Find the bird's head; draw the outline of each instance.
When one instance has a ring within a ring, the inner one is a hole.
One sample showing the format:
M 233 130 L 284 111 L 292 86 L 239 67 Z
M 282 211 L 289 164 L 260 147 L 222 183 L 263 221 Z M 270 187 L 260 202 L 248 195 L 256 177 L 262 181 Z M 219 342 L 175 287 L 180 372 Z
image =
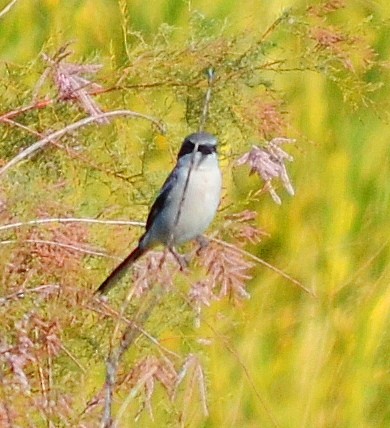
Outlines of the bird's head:
M 215 136 L 206 132 L 198 132 L 189 135 L 185 138 L 178 155 L 178 159 L 186 155 L 194 152 L 195 150 L 203 155 L 207 155 L 211 154 L 216 153 L 217 139 Z

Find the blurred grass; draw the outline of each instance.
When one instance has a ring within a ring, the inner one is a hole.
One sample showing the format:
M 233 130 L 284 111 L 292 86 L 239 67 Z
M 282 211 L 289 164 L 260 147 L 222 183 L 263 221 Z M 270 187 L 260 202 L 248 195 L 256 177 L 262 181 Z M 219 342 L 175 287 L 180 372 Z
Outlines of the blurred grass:
M 193 410 L 192 426 L 219 427 L 273 427 L 270 414 L 281 427 L 390 427 L 390 340 L 389 325 L 390 303 L 390 219 L 389 212 L 390 190 L 390 154 L 388 116 L 389 80 L 385 69 L 382 75 L 366 75 L 369 81 L 385 80 L 385 84 L 376 96 L 376 111 L 370 106 L 354 110 L 342 102 L 342 95 L 335 86 L 314 74 L 292 74 L 281 82 L 295 130 L 302 138 L 294 154 L 295 160 L 290 169 L 297 192 L 294 199 L 284 195 L 281 208 L 264 198 L 254 208 L 260 213 L 259 225 L 271 232 L 273 236 L 257 250 L 258 255 L 282 268 L 316 291 L 316 299 L 304 294 L 282 279 L 260 268 L 250 286 L 252 298 L 234 311 L 228 303 L 215 304 L 207 313 L 207 317 L 199 332 L 199 336 L 213 339 L 205 355 L 210 404 L 210 417 L 203 421 Z M 127 63 L 119 7 L 116 1 L 91 1 L 20 0 L 9 14 L 0 20 L 0 50 L 2 60 L 21 64 L 36 57 L 46 43 L 56 46 L 73 39 L 72 47 L 79 56 L 114 54 L 116 62 Z M 233 1 L 192 1 L 191 6 L 212 17 L 227 17 L 237 30 L 267 27 L 283 8 L 306 4 L 299 1 L 271 2 L 258 13 L 258 2 L 248 0 L 238 3 Z M 145 7 L 145 1 L 128 1 L 129 25 L 150 38 L 163 21 L 185 30 L 189 14 L 185 1 L 153 1 L 153 7 Z M 337 18 L 358 23 L 367 15 L 389 19 L 390 11 L 385 1 L 356 2 Z M 387 31 L 379 27 L 368 36 L 382 59 L 388 58 L 390 45 Z M 154 424 L 145 413 L 140 420 L 140 426 L 159 426 L 158 410 Z M 85 391 L 80 391 L 81 400 L 85 400 Z M 0 1 L 0 8 L 8 2 Z

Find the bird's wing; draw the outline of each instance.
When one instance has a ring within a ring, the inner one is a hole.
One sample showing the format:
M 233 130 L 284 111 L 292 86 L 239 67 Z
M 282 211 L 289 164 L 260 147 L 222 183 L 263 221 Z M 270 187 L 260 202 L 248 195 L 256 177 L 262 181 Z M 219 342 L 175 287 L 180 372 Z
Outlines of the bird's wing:
M 162 211 L 162 210 L 166 205 L 169 198 L 170 193 L 172 189 L 176 184 L 178 179 L 178 172 L 176 167 L 167 178 L 164 183 L 158 195 L 151 208 L 147 219 L 146 226 L 146 233 L 150 229 L 158 213 Z

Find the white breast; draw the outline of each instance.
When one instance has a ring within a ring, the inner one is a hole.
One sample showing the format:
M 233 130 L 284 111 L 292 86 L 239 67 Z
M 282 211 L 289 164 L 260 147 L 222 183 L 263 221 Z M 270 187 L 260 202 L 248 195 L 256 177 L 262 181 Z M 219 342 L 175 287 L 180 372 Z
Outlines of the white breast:
M 204 233 L 215 216 L 220 201 L 221 187 L 221 175 L 217 158 L 215 154 L 205 156 L 197 156 L 191 171 L 190 177 L 183 200 L 183 193 L 188 174 L 190 163 L 187 157 L 187 162 L 182 162 L 177 165 L 177 170 L 178 178 L 170 193 L 167 203 L 155 220 L 146 238 L 145 243 L 148 247 L 148 243 L 161 243 L 165 245 L 179 245 L 191 240 Z
M 201 234 L 208 228 L 216 213 L 220 201 L 221 187 L 221 175 L 216 158 L 207 159 L 211 156 L 209 156 L 205 159 L 204 164 L 192 170 L 181 211 L 179 220 L 175 229 L 175 244 L 180 244 L 192 239 Z

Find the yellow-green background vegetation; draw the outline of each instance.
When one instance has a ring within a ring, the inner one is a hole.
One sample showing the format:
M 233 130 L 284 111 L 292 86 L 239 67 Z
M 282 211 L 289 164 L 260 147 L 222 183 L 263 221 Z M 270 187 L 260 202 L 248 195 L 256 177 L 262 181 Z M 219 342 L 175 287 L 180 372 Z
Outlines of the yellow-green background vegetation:
M 240 136 L 224 110 L 237 106 L 250 110 L 246 95 L 216 87 L 211 107 L 210 128 L 220 136 L 225 178 L 225 205 L 230 213 L 247 208 L 258 212 L 257 224 L 271 235 L 259 244 L 246 246 L 254 254 L 280 268 L 315 292 L 315 298 L 275 273 L 257 265 L 247 288 L 252 297 L 235 305 L 227 299 L 213 304 L 204 313 L 200 329 L 194 328 L 179 299 L 171 298 L 154 317 L 153 334 L 164 339 L 170 349 L 200 354 L 206 378 L 209 417 L 203 415 L 198 392 L 171 405 L 161 387 L 152 398 L 154 421 L 145 410 L 138 421 L 138 426 L 267 427 L 390 427 L 390 266 L 390 152 L 388 119 L 390 30 L 388 1 L 352 1 L 325 16 L 307 19 L 308 32 L 324 27 L 357 36 L 349 50 L 353 65 L 344 64 L 326 69 L 328 51 L 309 62 L 298 30 L 275 32 L 264 51 L 268 59 L 293 58 L 299 51 L 303 61 L 287 62 L 288 71 L 264 72 L 264 80 L 271 82 L 275 99 L 288 123 L 283 136 L 297 138 L 296 145 L 286 148 L 295 158 L 287 167 L 297 194 L 292 198 L 279 188 L 283 203 L 278 207 L 267 194 L 258 199 L 248 195 L 259 188 L 259 179 L 233 169 L 229 158 L 244 153 L 256 139 L 250 123 Z M 69 61 L 104 64 L 97 80 L 106 88 L 116 81 L 109 76 L 130 67 L 134 82 L 141 86 L 152 77 L 164 81 L 167 64 L 168 80 L 182 79 L 179 56 L 166 54 L 172 44 L 178 53 L 181 40 L 186 40 L 196 19 L 203 21 L 198 37 L 203 39 L 227 26 L 220 38 L 230 37 L 233 51 L 256 42 L 284 11 L 303 20 L 310 16 L 308 6 L 324 3 L 299 1 L 187 1 L 21 0 L 0 21 L 0 64 L 2 97 L 1 114 L 27 104 L 32 89 L 46 66 L 39 57 L 40 51 L 51 55 L 69 40 L 74 53 Z M 143 88 L 111 92 L 98 99 L 111 109 L 125 107 L 161 118 L 169 128 L 165 138 L 147 123 L 121 118 L 107 128 L 100 127 L 69 137 L 68 143 L 77 150 L 78 145 L 105 170 L 135 177 L 129 186 L 121 178 L 70 159 L 63 150 L 50 149 L 0 177 L 1 222 L 27 221 L 39 217 L 82 216 L 144 220 L 148 206 L 173 161 L 182 137 L 195 128 L 206 85 L 197 86 L 190 105 L 186 105 L 186 93 L 167 88 L 151 94 Z M 52 404 L 61 417 L 48 410 L 22 418 L 31 397 L 40 398 L 44 382 L 32 388 L 28 395 L 10 374 L 10 363 L 4 358 L 0 370 L 2 410 L 0 414 L 2 426 L 14 426 L 7 418 L 22 426 L 82 426 L 98 426 L 100 407 L 90 417 L 80 413 L 104 382 L 104 362 L 112 323 L 90 311 L 80 289 L 91 292 L 115 262 L 97 257 L 52 271 L 54 283 L 65 284 L 63 293 L 37 302 L 32 298 L 3 300 L 0 310 L 4 321 L 0 339 L 1 351 L 20 340 L 24 314 L 33 313 L 47 324 L 34 330 L 37 342 L 34 352 L 45 354 L 44 372 L 53 373 L 47 393 L 56 404 Z M 25 254 L 7 244 L 0 249 L 0 298 L 18 290 L 44 284 L 29 260 L 29 269 L 5 274 L 30 252 L 27 242 Z M 139 229 L 88 225 L 88 241 L 121 258 L 139 235 Z M 58 129 L 84 116 L 76 107 L 57 106 L 46 115 L 33 111 L 22 120 L 42 132 Z M 9 125 L 1 124 L 1 165 L 37 139 L 33 136 L 14 130 Z M 51 331 L 56 322 L 65 351 L 53 351 L 53 361 L 48 359 L 38 333 Z M 132 401 L 119 426 L 133 426 L 139 402 L 137 398 Z M 213 64 L 213 49 L 196 53 L 200 69 Z M 189 83 L 195 81 L 197 63 L 185 64 L 181 68 L 187 70 Z M 378 62 L 375 66 L 359 63 L 370 45 L 376 54 L 365 59 Z M 28 378 L 39 378 L 38 365 L 25 363 Z M 157 64 L 148 75 L 145 59 L 153 50 Z M 260 79 L 247 89 L 261 98 Z M 0 240 L 32 238 L 20 231 L 17 237 L 5 234 Z M 116 399 L 118 408 L 127 395 L 123 389 Z M 166 34 L 166 44 L 156 41 L 156 34 Z M 121 290 L 112 298 L 119 304 L 124 295 Z M 140 54 L 140 69 L 137 76 L 137 48 Z M 125 359 L 130 368 L 134 351 Z M 61 322 L 74 309 L 65 326 Z M 6 398 L 12 388 L 12 403 Z

